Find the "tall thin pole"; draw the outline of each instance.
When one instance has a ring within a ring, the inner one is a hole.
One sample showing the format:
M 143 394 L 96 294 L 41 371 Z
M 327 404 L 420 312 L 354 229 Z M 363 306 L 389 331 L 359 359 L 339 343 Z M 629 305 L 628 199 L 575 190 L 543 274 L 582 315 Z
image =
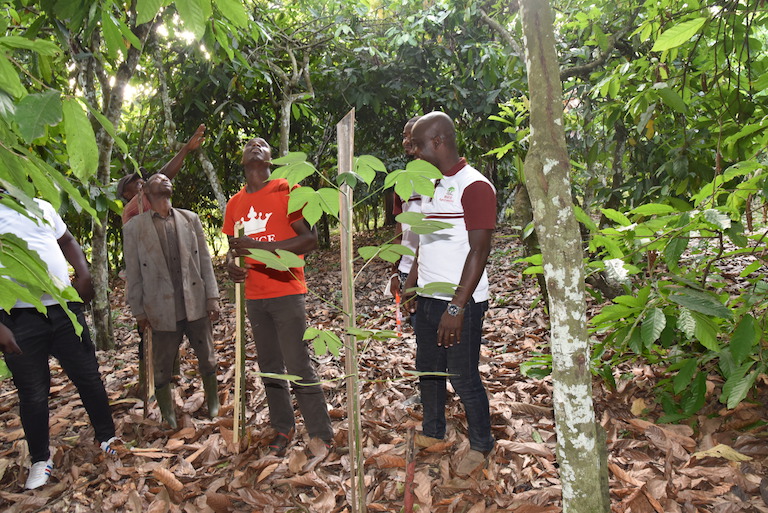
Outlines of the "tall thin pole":
M 352 483 L 352 511 L 362 513 L 366 511 L 364 475 L 361 440 L 362 434 L 359 400 L 359 386 L 357 346 L 355 336 L 345 334 L 345 364 L 347 392 L 347 409 L 351 483 Z M 355 322 L 353 251 L 353 224 L 352 220 L 353 190 L 349 185 L 345 184 L 340 187 L 340 233 L 342 280 L 342 304 L 344 312 L 345 329 L 354 326 Z M 338 155 L 338 174 L 353 172 L 355 110 L 351 109 L 337 125 Z

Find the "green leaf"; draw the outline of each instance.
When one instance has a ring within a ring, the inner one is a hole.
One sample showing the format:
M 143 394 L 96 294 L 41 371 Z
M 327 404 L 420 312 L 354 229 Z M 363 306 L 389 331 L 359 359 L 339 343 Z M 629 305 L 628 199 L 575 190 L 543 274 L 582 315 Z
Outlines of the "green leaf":
M 122 37 L 119 28 L 107 9 L 102 10 L 101 24 L 103 37 L 107 51 L 107 55 L 110 60 L 115 60 L 118 52 L 124 52 L 125 50 Z
M 274 180 L 275 179 L 282 178 L 286 179 L 291 187 L 296 185 L 309 176 L 317 172 L 316 168 L 310 163 L 304 160 L 287 163 L 278 169 L 272 172 L 270 179 Z M 275 164 L 282 164 L 282 162 L 276 162 L 281 159 L 278 159 L 271 161 Z
M 379 330 L 363 329 L 352 326 L 347 328 L 347 334 L 353 336 L 358 340 L 369 340 L 386 341 L 397 337 L 397 333 L 393 330 Z
M 93 129 L 80 103 L 72 98 L 65 98 L 63 105 L 64 126 L 66 135 L 66 145 L 69 156 L 70 165 L 75 175 L 82 181 L 86 181 L 96 173 L 98 165 L 98 150 Z
M 688 236 L 676 236 L 671 240 L 664 249 L 664 259 L 666 264 L 673 272 L 680 268 L 678 264 L 681 256 L 687 248 L 690 240 Z
M 288 209 L 289 213 L 301 210 L 304 218 L 311 226 L 315 225 L 324 212 L 334 217 L 338 217 L 340 207 L 339 198 L 339 191 L 331 188 L 322 188 L 316 191 L 309 187 L 298 187 L 291 192 L 289 198 Z
M 304 267 L 305 263 L 303 259 L 297 255 L 289 251 L 278 249 L 273 253 L 269 251 L 260 249 L 250 249 L 247 256 L 257 261 L 262 263 L 268 268 L 275 269 L 281 271 L 289 271 L 293 268 L 299 268 Z
M 690 359 L 686 359 L 681 367 L 678 371 L 673 380 L 673 390 L 675 394 L 679 394 L 688 387 L 693 377 L 694 372 L 698 369 L 698 361 L 694 358 Z
M 60 48 L 52 42 L 39 39 L 31 39 L 20 36 L 5 36 L 0 38 L 0 45 L 12 49 L 16 48 L 30 50 L 35 52 L 42 56 L 54 56 L 62 52 Z
M 731 220 L 729 216 L 717 210 L 713 209 L 708 209 L 703 212 L 704 219 L 709 223 L 715 226 L 721 230 L 726 230 L 731 227 Z
M 723 385 L 723 390 L 721 398 L 721 402 L 725 402 L 728 409 L 734 409 L 740 402 L 746 398 L 749 392 L 755 385 L 757 378 L 761 373 L 754 371 L 738 379 L 735 375 Z M 744 366 L 751 367 L 754 362 L 750 362 Z
M 415 256 L 415 253 L 410 249 L 400 244 L 383 244 L 380 246 L 365 246 L 358 249 L 358 251 L 362 258 L 366 260 L 370 260 L 378 256 L 382 259 L 389 262 L 394 263 L 400 260 L 403 255 Z
M 662 310 L 658 308 L 652 308 L 646 315 L 641 326 L 641 334 L 643 342 L 646 348 L 649 348 L 659 337 L 666 326 L 666 318 Z
M 682 412 L 688 415 L 692 415 L 699 411 L 704 405 L 706 398 L 706 373 L 702 372 L 699 372 L 694 379 L 689 393 L 681 401 Z
M 287 154 L 281 157 L 272 159 L 272 164 L 277 165 L 283 166 L 285 165 L 303 163 L 307 161 L 307 154 L 302 152 L 288 152 Z
M 136 7 L 136 24 L 139 25 L 146 23 L 152 20 L 156 17 L 163 5 L 164 0 L 137 0 Z
M 90 105 L 86 104 L 90 114 L 94 116 L 107 133 L 111 136 L 121 151 L 126 154 L 128 153 L 128 146 L 122 138 L 118 137 L 113 125 L 103 114 Z
M 404 225 L 409 225 L 412 232 L 422 235 L 436 232 L 443 229 L 450 228 L 452 224 L 441 221 L 425 219 L 424 214 L 413 212 L 404 212 L 395 217 L 396 221 Z
M 435 167 L 427 162 L 422 160 L 415 160 L 408 163 L 405 170 L 397 170 L 389 173 L 385 179 L 384 187 L 387 188 L 394 185 L 395 191 L 404 201 L 408 200 L 414 192 L 421 195 L 432 196 L 434 193 L 434 184 L 433 180 L 437 180 L 443 177 L 442 173 Z
M 415 291 L 421 295 L 430 296 L 453 296 L 458 285 L 446 282 L 434 282 L 427 284 L 423 287 L 415 287 L 407 291 Z
M 46 126 L 54 126 L 60 123 L 63 117 L 61 97 L 59 91 L 47 91 L 42 93 L 30 94 L 21 99 L 18 103 L 15 116 L 16 121 L 19 126 L 19 131 L 26 143 L 30 144 L 36 139 L 45 135 L 46 131 Z
M 4 91 L 14 98 L 19 98 L 26 94 L 26 90 L 19 79 L 18 71 L 4 55 L 0 52 L 0 90 Z
M 744 268 L 744 270 L 738 275 L 742 278 L 745 278 L 762 267 L 763 265 L 762 261 L 756 260 Z
M 249 23 L 249 17 L 245 10 L 242 2 L 238 0 L 215 0 L 215 5 L 222 13 L 229 20 L 236 26 L 243 28 L 247 27 Z
M 695 336 L 696 323 L 694 318 L 689 310 L 681 307 L 677 322 L 677 326 L 689 339 L 693 339 Z
M 176 0 L 175 5 L 180 17 L 183 22 L 185 27 L 194 35 L 197 40 L 203 39 L 206 27 L 206 23 L 208 18 L 205 14 L 206 8 L 210 9 L 210 0 Z
M 592 232 L 597 232 L 598 228 L 592 219 L 585 213 L 581 207 L 574 205 L 574 209 L 575 215 L 577 220 L 583 224 Z
M 657 90 L 664 104 L 676 111 L 683 114 L 687 112 L 687 107 L 680 94 L 669 87 L 664 87 Z
M 675 287 L 676 292 L 669 295 L 669 299 L 674 302 L 691 310 L 716 317 L 727 319 L 732 318 L 732 311 L 722 304 L 717 297 L 709 293 L 688 288 L 680 287 Z
M 664 215 L 676 212 L 675 208 L 669 205 L 653 203 L 642 205 L 635 208 L 630 211 L 631 214 L 641 215 L 645 216 L 650 215 Z
M 303 340 L 312 342 L 314 351 L 318 355 L 323 355 L 327 352 L 329 352 L 335 356 L 338 357 L 340 353 L 340 349 L 343 345 L 339 337 L 334 333 L 330 331 L 310 327 L 305 330 Z
M 662 52 L 679 46 L 690 40 L 693 36 L 697 34 L 708 18 L 701 17 L 681 23 L 676 24 L 671 28 L 667 30 L 659 36 L 651 50 L 654 52 Z
M 370 186 L 375 178 L 376 172 L 381 172 L 386 173 L 386 167 L 380 159 L 370 155 L 364 155 L 359 157 L 355 158 L 354 165 L 354 171 L 356 175 L 360 177 Z
M 736 364 L 740 365 L 752 354 L 754 345 L 757 340 L 757 333 L 755 327 L 755 320 L 750 314 L 746 314 L 737 325 L 733 332 L 728 348 Z
M 695 321 L 694 336 L 701 344 L 711 351 L 720 352 L 721 350 L 717 337 L 718 330 L 714 322 L 709 318 L 697 312 L 690 312 Z

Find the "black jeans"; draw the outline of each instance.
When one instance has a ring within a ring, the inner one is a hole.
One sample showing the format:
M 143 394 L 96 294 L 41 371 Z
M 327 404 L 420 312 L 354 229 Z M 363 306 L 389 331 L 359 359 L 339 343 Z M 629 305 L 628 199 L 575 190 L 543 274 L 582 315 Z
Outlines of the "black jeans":
M 460 343 L 447 348 L 437 345 L 437 330 L 448 303 L 447 301 L 419 296 L 417 300 L 418 315 L 415 327 L 417 343 L 416 369 L 421 372 L 438 372 L 450 374 L 451 384 L 464 405 L 471 449 L 487 453 L 494 445 L 490 422 L 489 401 L 478 370 L 483 316 L 488 307 L 487 301 L 479 303 L 470 300 L 465 309 Z M 427 436 L 443 439 L 446 432 L 446 419 L 445 414 L 447 394 L 445 376 L 426 375 L 419 378 L 423 410 L 422 432 Z
M 83 327 L 82 338 L 76 334 L 72 323 L 63 308 L 59 305 L 47 306 L 47 316 L 33 308 L 13 308 L 10 314 L 0 310 L 0 321 L 11 330 L 23 355 L 4 355 L 18 391 L 22 424 L 28 445 L 32 463 L 46 460 L 50 457 L 49 446 L 49 403 L 50 381 L 49 356 L 54 356 L 78 390 L 80 397 L 94 427 L 96 439 L 100 442 L 107 441 L 116 434 L 105 389 L 98 368 L 94 347 L 85 321 L 82 303 L 70 303 L 69 307 L 76 315 L 79 322 Z

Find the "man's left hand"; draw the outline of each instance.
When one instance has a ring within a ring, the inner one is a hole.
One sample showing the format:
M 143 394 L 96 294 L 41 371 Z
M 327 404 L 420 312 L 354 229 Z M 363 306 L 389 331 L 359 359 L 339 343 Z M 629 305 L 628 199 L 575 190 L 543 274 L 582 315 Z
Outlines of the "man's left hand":
M 5 354 L 19 355 L 23 353 L 16 342 L 15 337 L 12 331 L 6 326 L 4 324 L 0 324 L 0 350 Z
M 463 311 L 456 316 L 453 316 L 446 312 L 442 315 L 437 334 L 438 336 L 437 345 L 447 348 L 460 343 L 464 314 Z

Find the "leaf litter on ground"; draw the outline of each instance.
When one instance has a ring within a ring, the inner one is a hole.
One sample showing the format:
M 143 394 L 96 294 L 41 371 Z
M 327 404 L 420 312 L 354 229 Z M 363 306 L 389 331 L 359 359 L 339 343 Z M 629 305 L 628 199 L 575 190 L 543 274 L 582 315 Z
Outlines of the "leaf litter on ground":
M 124 283 L 116 281 L 111 295 L 116 350 L 97 353 L 119 435 L 125 444 L 117 459 L 104 457 L 93 440 L 93 431 L 75 388 L 52 359 L 50 414 L 52 456 L 56 465 L 50 483 L 38 491 L 23 490 L 29 462 L 18 411 L 18 400 L 11 379 L 0 382 L 0 509 L 9 513 L 33 511 L 198 512 L 289 512 L 339 513 L 351 510 L 343 352 L 339 359 L 328 354 L 313 356 L 325 390 L 336 435 L 331 452 L 312 445 L 297 414 L 297 434 L 285 458 L 276 458 L 265 449 L 272 435 L 253 343 L 247 344 L 247 441 L 238 453 L 232 442 L 232 396 L 234 388 L 234 312 L 232 287 L 219 261 L 216 266 L 222 295 L 222 317 L 214 326 L 222 406 L 219 418 L 208 420 L 194 353 L 184 344 L 174 395 L 180 428 L 173 432 L 164 427 L 155 403 L 146 419 L 137 389 L 137 334 L 124 298 Z M 489 394 L 496 445 L 486 466 L 468 478 L 459 478 L 451 470 L 468 450 L 466 417 L 457 396 L 450 393 L 447 406 L 448 432 L 444 443 L 416 454 L 413 494 L 420 511 L 478 513 L 556 513 L 562 511 L 561 490 L 557 464 L 551 378 L 524 377 L 519 368 L 533 353 L 547 353 L 548 321 L 536 283 L 515 260 L 523 251 L 509 228 L 496 233 L 489 269 L 492 297 L 484 325 L 480 369 Z M 766 377 L 761 378 L 760 394 L 727 411 L 717 400 L 720 382 L 713 376 L 708 383 L 708 403 L 696 418 L 678 425 L 659 425 L 653 421 L 662 414 L 652 386 L 665 377 L 664 369 L 637 363 L 617 369 L 617 389 L 609 390 L 597 379 L 594 384 L 595 414 L 606 431 L 612 512 L 768 512 Z M 406 322 L 400 337 L 363 343 L 360 348 L 360 399 L 364 436 L 362 441 L 368 510 L 401 512 L 404 501 L 408 428 L 420 428 L 421 412 L 417 379 L 408 373 L 414 369 L 415 337 Z M 312 293 L 307 296 L 308 325 L 341 333 L 343 315 L 332 305 L 341 299 L 339 250 L 334 246 L 307 256 L 307 279 Z M 383 293 L 391 268 L 389 263 L 376 262 L 365 267 L 356 283 L 356 310 L 362 328 L 397 330 L 394 301 Z M 376 236 L 361 233 L 356 242 L 360 245 L 377 244 Z

